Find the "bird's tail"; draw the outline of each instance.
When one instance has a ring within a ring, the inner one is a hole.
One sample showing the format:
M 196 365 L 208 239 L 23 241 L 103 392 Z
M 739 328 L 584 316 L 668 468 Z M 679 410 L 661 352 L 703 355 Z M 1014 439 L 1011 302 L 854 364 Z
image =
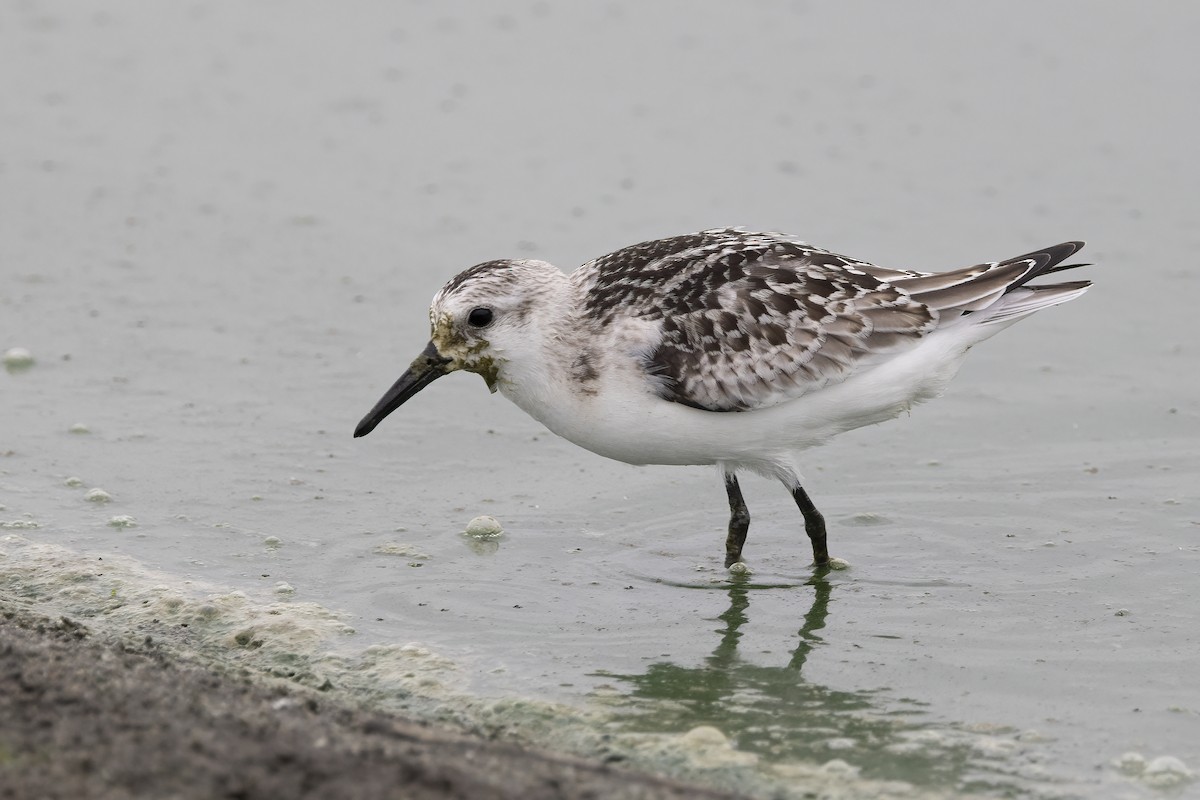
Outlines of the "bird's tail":
M 976 325 L 1009 324 L 1040 309 L 1066 302 L 1079 296 L 1091 285 L 1090 281 L 1073 281 L 1051 284 L 1029 285 L 1030 281 L 1052 273 L 1089 265 L 1080 263 L 1066 264 L 1061 263 L 1081 249 L 1084 242 L 1070 241 L 1003 261 L 986 263 L 944 273 L 917 275 L 890 280 L 893 284 L 905 290 L 915 299 L 937 310 L 944 317 L 957 313 L 970 318 Z
M 1088 266 L 1084 263 L 1061 263 L 1085 246 L 1081 241 L 1066 242 L 1001 263 L 1032 264 L 1024 276 L 1009 286 L 998 301 L 983 309 L 977 324 L 991 324 L 1012 322 L 1042 309 L 1070 301 L 1083 294 L 1092 284 L 1087 280 L 1067 281 L 1059 283 L 1030 285 L 1031 281 L 1051 273 Z

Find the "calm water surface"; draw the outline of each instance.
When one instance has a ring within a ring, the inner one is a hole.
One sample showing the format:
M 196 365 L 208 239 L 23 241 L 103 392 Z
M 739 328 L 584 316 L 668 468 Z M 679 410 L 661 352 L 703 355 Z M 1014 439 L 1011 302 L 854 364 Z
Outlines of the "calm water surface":
M 1182 797 L 1196 792 L 1199 767 L 1200 366 L 1194 339 L 1196 168 L 1197 14 L 1181 5 L 1063 4 L 750 5 L 740 13 L 685 2 L 569 9 L 550 4 L 367 4 L 351 15 L 265 2 L 176 6 L 127 1 L 96 9 L 29 2 L 0 9 L 0 70 L 23 77 L 0 108 L 0 350 L 27 347 L 36 363 L 0 373 L 0 586 L 4 598 L 335 690 L 355 700 L 744 790 L 755 796 L 891 796 Z M 451 273 L 486 258 L 527 255 L 571 266 L 640 239 L 729 224 L 793 231 L 819 245 L 887 265 L 944 269 L 1084 237 L 1096 287 L 1083 299 L 1025 321 L 977 349 L 946 397 L 810 454 L 805 483 L 831 523 L 831 549 L 850 569 L 814 575 L 795 506 L 774 483 L 748 480 L 750 576 L 732 579 L 720 568 L 727 505 L 712 469 L 628 468 L 562 443 L 466 374 L 440 380 L 363 441 L 349 438 L 353 426 L 425 342 L 427 300 Z M 467 520 L 488 513 L 507 529 L 494 543 L 462 536 Z

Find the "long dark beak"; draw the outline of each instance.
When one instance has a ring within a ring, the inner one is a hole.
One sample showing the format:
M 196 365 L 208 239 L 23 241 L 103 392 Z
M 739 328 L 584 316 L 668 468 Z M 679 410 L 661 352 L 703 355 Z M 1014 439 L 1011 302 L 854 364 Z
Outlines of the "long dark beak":
M 452 359 L 442 356 L 431 341 L 403 375 L 394 384 L 357 426 L 354 433 L 355 438 L 367 435 L 386 417 L 421 390 L 435 380 L 451 371 L 448 367 Z

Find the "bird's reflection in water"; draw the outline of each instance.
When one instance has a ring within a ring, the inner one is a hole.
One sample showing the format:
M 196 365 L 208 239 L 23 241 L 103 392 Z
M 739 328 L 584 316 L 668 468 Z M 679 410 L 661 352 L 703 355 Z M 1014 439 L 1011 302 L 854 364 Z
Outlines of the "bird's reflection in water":
M 791 584 L 754 584 L 745 575 L 732 579 L 728 588 L 730 607 L 717 618 L 726 624 L 720 641 L 707 661 L 710 667 L 718 670 L 738 663 L 737 648 L 742 635 L 741 628 L 748 620 L 748 612 L 751 591 L 757 590 L 793 588 Z M 787 668 L 800 672 L 811 650 L 823 640 L 816 633 L 825 627 L 832 587 L 826 576 L 828 567 L 821 569 L 818 575 L 805 584 L 814 588 L 813 603 L 804 617 L 804 623 L 798 633 L 800 639 L 792 654 Z
M 735 741 L 740 750 L 757 753 L 771 760 L 821 762 L 840 757 L 862 768 L 863 777 L 912 781 L 925 786 L 980 788 L 965 775 L 981 768 L 992 771 L 975 759 L 974 750 L 962 737 L 921 734 L 933 727 L 924 721 L 921 704 L 896 699 L 882 690 L 841 690 L 807 680 L 803 674 L 805 665 L 822 645 L 834 588 L 824 568 L 804 583 L 764 583 L 747 576 L 731 578 L 725 586 L 730 606 L 717 618 L 723 623 L 716 646 L 701 666 L 683 666 L 665 661 L 651 664 L 641 675 L 600 674 L 631 688 L 624 700 L 612 709 L 615 718 L 629 731 L 682 733 L 701 725 L 713 725 Z M 807 590 L 812 597 L 785 665 L 764 666 L 745 659 L 738 651 L 744 628 L 750 621 L 752 597 L 770 591 L 788 591 L 800 601 Z M 680 588 L 713 591 L 713 585 L 673 584 Z

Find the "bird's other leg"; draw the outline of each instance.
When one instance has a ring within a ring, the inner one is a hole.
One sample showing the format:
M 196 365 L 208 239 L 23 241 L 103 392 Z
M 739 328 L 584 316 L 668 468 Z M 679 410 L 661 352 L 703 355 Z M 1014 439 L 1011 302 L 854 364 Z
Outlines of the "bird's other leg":
M 803 516 L 805 524 L 805 530 L 811 542 L 815 564 L 821 566 L 829 563 L 826 528 L 823 515 L 817 509 L 795 474 L 784 476 L 783 481 L 795 501 Z
M 726 549 L 725 568 L 740 561 L 743 547 L 747 536 L 750 519 L 750 515 L 741 492 L 735 473 L 731 471 L 725 473 L 724 480 L 730 506 L 730 518 L 726 543 Z

